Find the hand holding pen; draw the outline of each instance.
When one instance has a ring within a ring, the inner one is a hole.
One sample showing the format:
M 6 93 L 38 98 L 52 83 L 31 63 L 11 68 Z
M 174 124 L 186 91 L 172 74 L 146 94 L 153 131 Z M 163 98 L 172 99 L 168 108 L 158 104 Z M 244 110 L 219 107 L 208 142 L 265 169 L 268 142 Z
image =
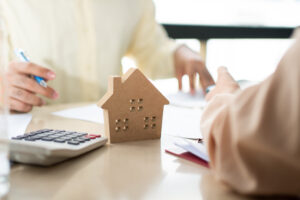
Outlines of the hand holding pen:
M 29 58 L 25 55 L 24 51 L 20 49 L 16 49 L 15 52 L 16 55 L 21 61 L 26 62 L 30 62 Z M 33 77 L 36 81 L 36 82 L 45 88 L 47 88 L 47 84 L 45 80 L 41 77 L 34 75 L 32 75 Z
M 58 99 L 58 93 L 52 88 L 46 85 L 47 81 L 55 79 L 55 74 L 53 71 L 30 62 L 28 58 L 27 59 L 23 52 L 24 58 L 21 59 L 26 62 L 11 62 L 5 75 L 6 77 L 8 89 L 8 93 L 10 109 L 14 111 L 23 112 L 29 112 L 35 106 L 41 106 L 45 104 L 44 100 L 37 95 L 41 95 L 51 99 Z M 21 58 L 20 55 L 17 56 Z

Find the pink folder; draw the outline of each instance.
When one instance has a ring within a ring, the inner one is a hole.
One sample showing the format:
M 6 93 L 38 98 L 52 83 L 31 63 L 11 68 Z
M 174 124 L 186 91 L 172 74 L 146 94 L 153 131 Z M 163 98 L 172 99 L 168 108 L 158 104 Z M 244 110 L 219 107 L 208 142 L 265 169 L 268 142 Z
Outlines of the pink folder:
M 205 167 L 209 168 L 209 163 L 206 161 L 186 151 L 182 151 L 181 149 L 177 148 L 171 148 L 173 149 L 169 148 L 171 149 L 165 149 L 165 153 L 166 152 L 175 156 L 188 160 L 201 165 Z

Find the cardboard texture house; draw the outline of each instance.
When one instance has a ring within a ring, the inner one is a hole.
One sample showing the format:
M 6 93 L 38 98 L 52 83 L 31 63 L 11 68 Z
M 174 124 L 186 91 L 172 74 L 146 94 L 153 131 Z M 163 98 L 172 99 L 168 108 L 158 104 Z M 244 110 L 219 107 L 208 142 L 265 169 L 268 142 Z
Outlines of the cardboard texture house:
M 169 102 L 153 85 L 140 70 L 131 68 L 122 77 L 116 76 L 110 77 L 108 87 L 108 91 L 98 103 L 98 106 L 104 109 L 104 115 L 105 131 L 111 143 L 160 138 L 161 134 L 163 111 L 164 105 L 169 104 Z

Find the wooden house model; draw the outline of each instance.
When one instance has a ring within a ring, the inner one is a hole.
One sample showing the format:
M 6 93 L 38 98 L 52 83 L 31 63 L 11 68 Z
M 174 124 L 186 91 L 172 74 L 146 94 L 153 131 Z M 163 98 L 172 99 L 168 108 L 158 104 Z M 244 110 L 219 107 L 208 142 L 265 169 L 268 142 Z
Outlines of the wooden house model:
M 119 76 L 113 76 L 109 78 L 108 91 L 98 103 L 99 107 L 103 108 L 104 112 L 104 117 L 105 131 L 111 143 L 139 140 L 152 139 L 160 138 L 161 134 L 163 113 L 164 105 L 169 104 L 169 102 L 155 87 L 145 76 L 140 70 L 131 68 L 121 77 Z

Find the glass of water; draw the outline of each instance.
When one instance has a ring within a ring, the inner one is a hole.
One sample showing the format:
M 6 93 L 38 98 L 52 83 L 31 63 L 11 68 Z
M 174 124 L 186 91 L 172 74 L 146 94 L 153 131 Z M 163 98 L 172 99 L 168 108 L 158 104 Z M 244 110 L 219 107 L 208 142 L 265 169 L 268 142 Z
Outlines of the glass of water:
M 9 151 L 8 134 L 8 107 L 7 98 L 6 94 L 7 94 L 4 75 L 5 69 L 7 65 L 6 62 L 6 54 L 7 54 L 5 42 L 4 43 L 5 37 L 5 33 L 2 22 L 0 17 L 0 199 L 2 199 L 6 197 L 9 189 L 9 175 L 10 169 L 8 155 Z
M 8 142 L 8 138 L 7 119 L 7 113 L 6 108 L 2 105 L 0 105 L 0 199 L 1 199 L 7 195 L 9 188 L 9 171 L 10 171 L 8 155 L 8 146 L 9 148 Z M 0 88 L 1 90 L 1 85 Z

